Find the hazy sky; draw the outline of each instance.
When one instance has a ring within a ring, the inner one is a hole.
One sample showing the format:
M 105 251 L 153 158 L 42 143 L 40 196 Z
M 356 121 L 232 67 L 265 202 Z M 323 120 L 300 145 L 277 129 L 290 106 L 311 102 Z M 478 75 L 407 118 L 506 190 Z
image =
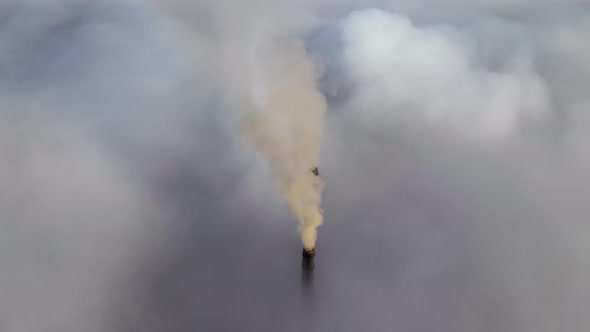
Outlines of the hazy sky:
M 0 332 L 234 331 L 288 331 L 585 332 L 590 326 L 590 223 L 590 149 L 590 95 L 590 5 L 589 1 L 463 0 L 434 1 L 354 0 L 215 1 L 147 0 L 0 0 Z M 239 132 L 240 120 L 256 111 L 257 102 L 301 79 L 296 69 L 302 62 L 315 64 L 315 83 L 303 87 L 326 98 L 327 112 L 323 120 L 319 168 L 326 187 L 323 193 L 324 224 L 319 228 L 314 283 L 301 283 L 301 246 L 296 223 L 274 185 L 270 164 Z M 293 54 L 292 41 L 302 42 L 306 52 Z

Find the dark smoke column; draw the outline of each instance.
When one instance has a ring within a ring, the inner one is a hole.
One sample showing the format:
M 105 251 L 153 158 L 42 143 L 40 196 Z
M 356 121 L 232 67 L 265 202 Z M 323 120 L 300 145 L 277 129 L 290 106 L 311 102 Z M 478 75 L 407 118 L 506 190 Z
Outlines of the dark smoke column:
M 304 248 L 302 252 L 302 269 L 306 271 L 313 271 L 315 267 L 314 259 L 315 255 L 315 247 L 310 250 L 308 250 Z

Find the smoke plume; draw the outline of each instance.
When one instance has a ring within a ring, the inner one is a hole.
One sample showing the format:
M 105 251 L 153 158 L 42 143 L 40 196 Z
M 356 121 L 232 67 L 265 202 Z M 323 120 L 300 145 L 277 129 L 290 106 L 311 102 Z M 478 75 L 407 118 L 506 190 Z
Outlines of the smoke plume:
M 272 62 L 258 65 L 266 67 L 259 80 L 255 84 L 256 88 L 252 97 L 254 111 L 245 117 L 242 127 L 243 132 L 261 154 L 269 160 L 276 185 L 298 222 L 302 242 L 306 249 L 314 249 L 317 236 L 316 228 L 322 224 L 321 198 L 323 183 L 320 177 L 313 174 L 311 170 L 319 165 L 322 124 L 325 110 L 325 102 L 315 83 L 317 76 L 315 66 L 306 56 L 303 42 L 296 40 L 273 50 Z
M 250 1 L 246 4 L 225 0 L 200 8 L 206 11 L 210 10 L 214 18 L 211 28 L 215 37 L 211 42 L 216 59 L 216 68 L 221 75 L 220 85 L 224 91 L 225 114 L 231 115 L 231 127 L 237 130 L 239 139 L 246 142 L 245 148 L 254 147 L 256 154 L 268 163 L 271 178 L 299 225 L 299 231 L 304 247 L 310 249 L 316 245 L 316 228 L 323 223 L 321 200 L 324 184 L 320 177 L 313 174 L 312 169 L 319 166 L 323 120 L 326 109 L 326 102 L 317 85 L 317 80 L 321 77 L 320 64 L 308 55 L 304 38 L 309 32 L 312 17 L 294 3 L 265 0 Z M 180 2 L 170 7 L 178 12 L 190 6 Z M 241 15 L 235 15 L 237 9 Z

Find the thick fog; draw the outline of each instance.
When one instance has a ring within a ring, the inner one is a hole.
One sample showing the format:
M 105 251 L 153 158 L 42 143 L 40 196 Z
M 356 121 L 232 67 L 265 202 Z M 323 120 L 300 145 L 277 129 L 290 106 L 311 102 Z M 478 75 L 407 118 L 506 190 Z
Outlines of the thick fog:
M 219 1 L 143 0 L 0 0 L 0 332 L 126 331 L 320 331 L 583 332 L 590 328 L 590 223 L 590 151 L 586 145 L 590 137 L 590 5 L 587 1 L 461 0 L 432 1 L 290 0 Z M 324 221 L 318 229 L 313 281 L 301 277 L 301 239 L 290 194 L 281 180 L 299 178 L 301 162 L 317 161 L 324 186 L 319 207 Z

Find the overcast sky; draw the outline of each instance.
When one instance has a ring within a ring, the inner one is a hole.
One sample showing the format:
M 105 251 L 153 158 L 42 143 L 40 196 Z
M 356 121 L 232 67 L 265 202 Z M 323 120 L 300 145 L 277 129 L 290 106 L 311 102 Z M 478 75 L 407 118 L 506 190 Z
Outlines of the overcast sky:
M 590 325 L 590 225 L 588 221 L 590 189 L 590 96 L 590 5 L 588 1 L 344 0 L 297 1 L 179 0 L 0 0 L 0 332 L 236 331 L 289 331 L 584 332 Z M 319 227 L 314 281 L 304 284 L 301 272 L 301 246 L 296 223 L 275 186 L 268 160 L 238 133 L 240 120 L 256 108 L 255 101 L 300 77 L 290 63 L 312 62 L 316 67 L 315 82 L 304 88 L 320 93 L 327 103 L 320 146 L 320 174 L 325 182 L 323 196 L 324 224 Z M 287 41 L 302 41 L 305 52 L 292 57 Z

